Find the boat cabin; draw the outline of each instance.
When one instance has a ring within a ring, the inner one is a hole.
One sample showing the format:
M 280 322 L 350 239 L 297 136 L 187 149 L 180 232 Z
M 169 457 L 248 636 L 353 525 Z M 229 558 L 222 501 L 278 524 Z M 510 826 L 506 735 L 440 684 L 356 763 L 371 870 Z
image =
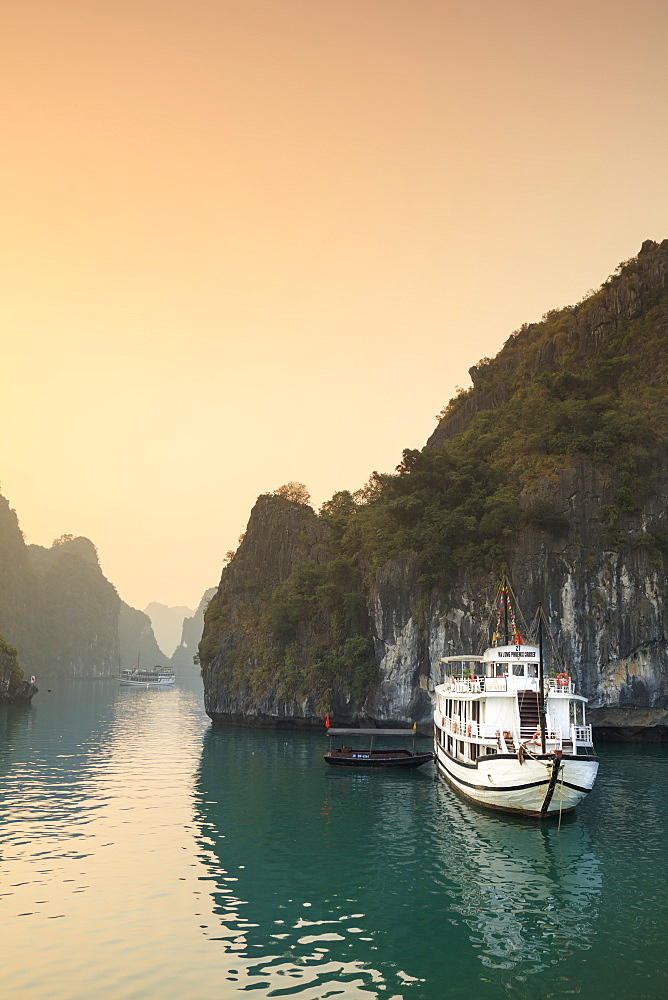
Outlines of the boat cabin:
M 483 654 L 445 657 L 441 660 L 452 672 L 436 690 L 436 718 L 440 716 L 443 738 L 448 740 L 450 752 L 463 759 L 476 760 L 481 753 L 514 753 L 523 745 L 540 746 L 539 646 L 517 644 L 489 647 Z M 550 748 L 577 754 L 577 747 L 592 747 L 591 727 L 585 724 L 585 698 L 575 693 L 571 678 L 565 672 L 544 679 L 546 744 Z

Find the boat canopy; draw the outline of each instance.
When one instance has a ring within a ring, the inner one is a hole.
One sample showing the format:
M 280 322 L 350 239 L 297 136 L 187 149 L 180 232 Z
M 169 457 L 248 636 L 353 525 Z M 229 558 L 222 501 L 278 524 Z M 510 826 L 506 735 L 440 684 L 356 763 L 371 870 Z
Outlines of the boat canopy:
M 365 729 L 343 728 L 329 728 L 327 731 L 329 736 L 346 736 L 350 735 L 371 737 L 378 736 L 403 737 L 414 737 L 419 734 L 413 729 L 385 729 L 377 728 Z
M 440 658 L 442 662 L 448 663 L 455 662 L 483 661 L 485 657 L 481 655 L 469 654 L 471 655 L 462 655 L 443 657 Z

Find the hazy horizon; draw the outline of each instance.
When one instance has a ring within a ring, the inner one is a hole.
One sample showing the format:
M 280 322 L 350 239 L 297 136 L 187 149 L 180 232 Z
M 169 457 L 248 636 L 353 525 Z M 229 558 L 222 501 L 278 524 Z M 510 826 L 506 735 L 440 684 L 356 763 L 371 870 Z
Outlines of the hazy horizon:
M 256 497 L 294 479 L 307 484 L 316 508 L 338 490 L 360 488 L 374 470 L 394 470 L 403 448 L 423 446 L 441 410 L 481 357 L 496 354 L 512 331 L 551 310 L 579 301 L 648 239 L 668 237 L 668 205 L 665 178 L 668 6 L 657 0 L 466 4 L 457 0 L 214 0 L 119 0 L 112 5 L 72 0 L 29 0 L 5 8 L 2 55 L 4 269 L 0 316 L 4 334 L 0 482 L 29 542 L 47 546 L 63 533 L 88 536 L 98 548 L 102 569 L 127 603 L 197 606 L 206 589 L 218 583 L 226 551 L 235 548 Z

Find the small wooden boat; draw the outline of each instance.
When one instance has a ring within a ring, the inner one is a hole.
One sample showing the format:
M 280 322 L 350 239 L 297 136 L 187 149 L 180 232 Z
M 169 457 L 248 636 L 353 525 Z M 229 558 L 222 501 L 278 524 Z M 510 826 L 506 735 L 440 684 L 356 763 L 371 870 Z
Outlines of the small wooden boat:
M 337 766 L 375 768 L 415 768 L 434 760 L 434 752 L 417 752 L 415 746 L 416 730 L 394 729 L 339 729 L 329 728 L 330 748 L 324 759 L 330 765 Z M 374 743 L 377 738 L 393 738 L 413 737 L 413 748 L 409 750 L 404 748 L 375 748 Z M 365 737 L 369 742 L 368 746 L 354 747 L 345 743 L 339 746 L 332 745 L 336 738 L 347 741 L 351 737 Z

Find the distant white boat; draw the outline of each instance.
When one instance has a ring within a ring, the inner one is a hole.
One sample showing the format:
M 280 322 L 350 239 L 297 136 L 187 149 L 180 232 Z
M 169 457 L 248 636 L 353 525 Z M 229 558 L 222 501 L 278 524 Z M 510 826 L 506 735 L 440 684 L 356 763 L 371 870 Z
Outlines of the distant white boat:
M 172 668 L 156 666 L 152 668 L 138 668 L 122 670 L 119 678 L 121 686 L 127 686 L 148 688 L 153 687 L 168 687 L 174 685 L 175 681 L 175 673 Z
M 498 619 L 491 646 L 482 653 L 443 657 L 441 661 L 453 670 L 453 675 L 435 688 L 434 722 L 436 764 L 439 772 L 462 796 L 489 808 L 539 817 L 572 810 L 593 787 L 599 765 L 593 749 L 591 726 L 585 723 L 586 698 L 576 693 L 572 677 L 563 669 L 553 677 L 544 677 L 542 649 L 542 611 L 537 618 L 539 644 L 526 644 L 519 632 L 509 598 L 509 585 L 504 580 L 498 598 Z

